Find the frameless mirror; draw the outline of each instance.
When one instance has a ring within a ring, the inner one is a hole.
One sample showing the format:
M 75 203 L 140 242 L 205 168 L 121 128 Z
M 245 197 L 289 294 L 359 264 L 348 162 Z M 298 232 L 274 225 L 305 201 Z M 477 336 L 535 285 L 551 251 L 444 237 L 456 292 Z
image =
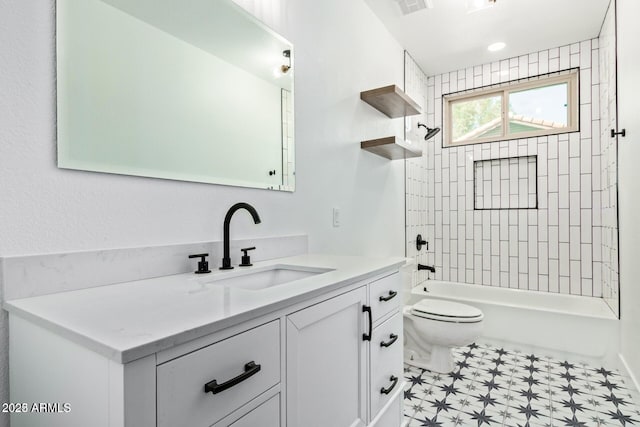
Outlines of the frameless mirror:
M 290 191 L 295 188 L 293 90 L 293 46 L 230 0 L 57 0 L 57 105 L 58 167 L 63 168 Z

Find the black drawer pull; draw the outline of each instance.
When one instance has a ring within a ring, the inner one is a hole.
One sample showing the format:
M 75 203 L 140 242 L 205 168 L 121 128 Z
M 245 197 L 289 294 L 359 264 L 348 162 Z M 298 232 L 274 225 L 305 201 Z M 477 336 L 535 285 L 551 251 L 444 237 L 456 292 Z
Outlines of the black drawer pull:
M 388 296 L 385 297 L 381 296 L 379 297 L 379 301 L 384 302 L 388 301 L 394 298 L 397 294 L 397 292 L 395 291 L 389 291 L 389 292 Z
M 381 340 L 380 346 L 383 347 L 388 347 L 395 343 L 397 341 L 398 337 L 398 335 L 394 334 L 390 334 L 390 340 L 386 342 L 382 341 Z
M 217 394 L 230 388 L 240 383 L 249 378 L 257 373 L 261 370 L 261 365 L 257 364 L 253 361 L 251 361 L 247 363 L 246 362 L 243 373 L 219 385 L 215 379 L 205 385 L 204 388 L 205 393 L 211 392 L 213 394 Z
M 382 393 L 380 394 L 388 394 L 394 389 L 398 382 L 398 377 L 392 375 L 389 380 L 393 382 L 392 383 L 388 388 L 381 388 L 380 392 Z
M 367 313 L 368 315 L 368 335 L 367 333 L 363 333 L 363 340 L 366 341 L 371 341 L 372 331 L 372 324 L 373 324 L 371 307 L 369 306 L 363 305 L 362 309 L 363 313 Z

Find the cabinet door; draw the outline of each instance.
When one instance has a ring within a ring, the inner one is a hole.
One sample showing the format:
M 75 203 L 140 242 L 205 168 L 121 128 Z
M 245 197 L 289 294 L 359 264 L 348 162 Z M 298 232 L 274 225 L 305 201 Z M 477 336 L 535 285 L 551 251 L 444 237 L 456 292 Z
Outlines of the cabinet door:
M 366 425 L 366 343 L 363 339 L 363 331 L 370 326 L 361 308 L 366 300 L 366 288 L 362 287 L 294 313 L 287 317 L 287 394 L 287 427 L 357 427 Z

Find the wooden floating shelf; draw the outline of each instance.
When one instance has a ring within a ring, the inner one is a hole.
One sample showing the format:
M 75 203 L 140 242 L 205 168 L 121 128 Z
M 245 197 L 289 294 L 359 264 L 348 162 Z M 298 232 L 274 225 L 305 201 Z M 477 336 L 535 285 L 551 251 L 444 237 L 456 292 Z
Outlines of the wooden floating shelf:
M 391 118 L 395 118 L 414 115 L 421 114 L 421 107 L 396 85 L 391 85 L 366 91 L 360 92 L 360 98 L 364 101 Z
M 393 136 L 392 137 L 388 137 L 364 141 L 361 142 L 361 149 L 363 149 L 391 160 L 410 158 L 422 156 L 422 150 L 412 146 L 401 139 Z

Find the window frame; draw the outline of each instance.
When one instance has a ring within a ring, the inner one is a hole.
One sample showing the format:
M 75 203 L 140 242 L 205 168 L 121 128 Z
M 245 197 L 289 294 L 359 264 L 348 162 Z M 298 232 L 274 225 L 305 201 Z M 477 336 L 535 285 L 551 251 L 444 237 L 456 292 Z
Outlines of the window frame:
M 443 147 L 453 147 L 474 144 L 527 138 L 575 132 L 579 132 L 579 114 L 580 110 L 579 95 L 579 68 L 549 74 L 539 75 L 526 79 L 526 81 L 518 80 L 511 81 L 496 85 L 443 95 L 443 126 L 444 132 Z M 567 83 L 567 100 L 568 122 L 566 127 L 560 128 L 554 130 L 546 129 L 515 133 L 509 133 L 508 113 L 509 93 L 556 85 L 556 84 Z M 500 136 L 492 136 L 456 142 L 452 141 L 452 123 L 451 118 L 452 104 L 490 97 L 501 94 L 502 99 L 501 124 L 502 128 Z

